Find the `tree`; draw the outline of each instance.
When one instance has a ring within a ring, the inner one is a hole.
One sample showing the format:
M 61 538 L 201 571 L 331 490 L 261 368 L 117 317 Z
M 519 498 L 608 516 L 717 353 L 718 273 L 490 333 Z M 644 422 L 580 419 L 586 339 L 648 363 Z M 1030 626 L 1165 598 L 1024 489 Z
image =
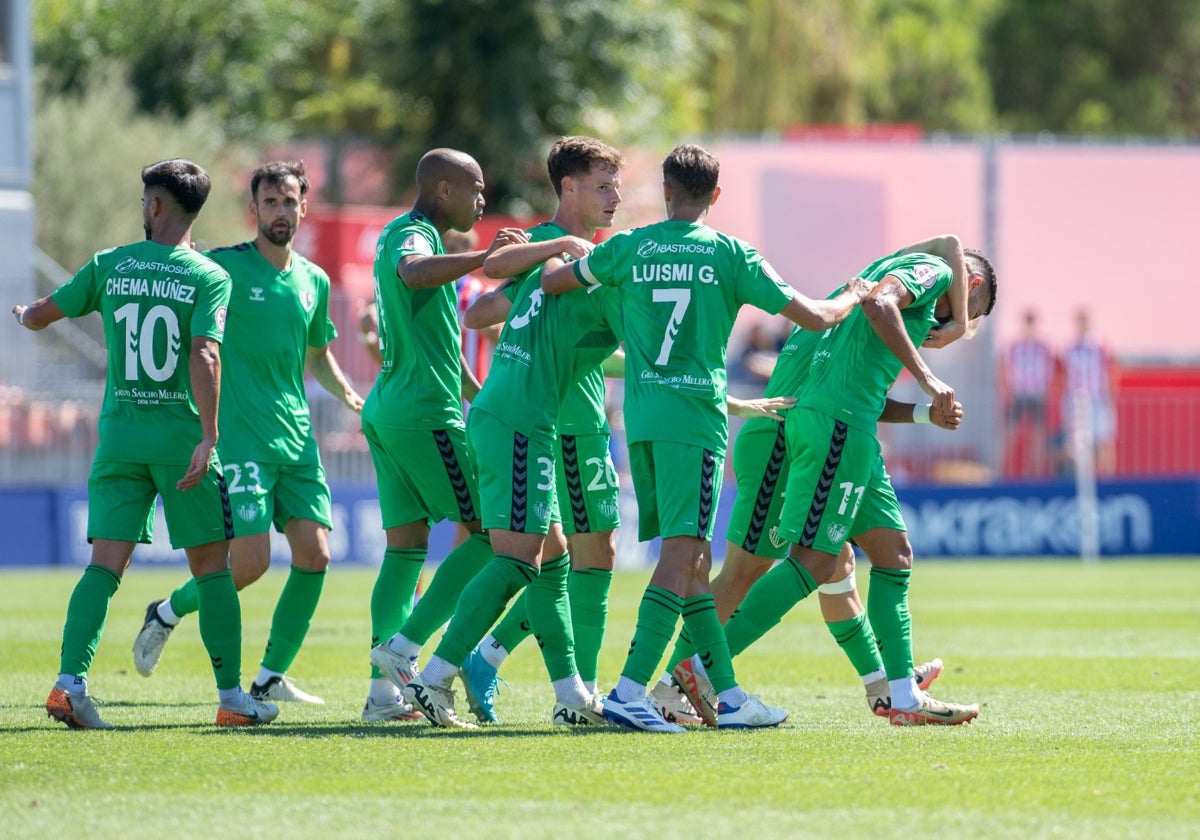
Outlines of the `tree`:
M 63 94 L 47 90 L 44 81 L 39 86 L 39 105 L 34 123 L 35 173 L 32 192 L 38 212 L 38 246 L 68 271 L 74 272 L 98 250 L 144 238 L 140 202 L 142 187 L 138 176 L 143 166 L 170 157 L 188 157 L 205 167 L 213 178 L 214 188 L 194 230 L 203 248 L 244 240 L 252 229 L 247 216 L 248 193 L 244 185 L 248 157 L 240 156 L 221 130 L 221 124 L 203 110 L 195 110 L 184 120 L 165 115 L 154 117 L 137 111 L 134 92 L 126 82 L 118 66 L 91 77 L 79 94 Z
M 1195 137 L 1200 134 L 1200 0 L 1164 0 L 1150 4 L 1137 0 L 1063 0 L 1054 4 L 1030 0 L 1008 0 L 988 35 L 985 65 L 993 81 L 996 107 L 1004 127 L 1015 132 L 1050 131 L 1091 134 L 1142 134 Z

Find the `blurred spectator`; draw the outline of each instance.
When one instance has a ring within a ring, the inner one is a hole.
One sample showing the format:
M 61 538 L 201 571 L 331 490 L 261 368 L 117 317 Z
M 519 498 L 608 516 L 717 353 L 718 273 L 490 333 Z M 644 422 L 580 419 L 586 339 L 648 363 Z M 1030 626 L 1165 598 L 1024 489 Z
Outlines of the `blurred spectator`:
M 1007 408 L 1005 464 L 1007 473 L 1021 477 L 1040 477 L 1047 474 L 1049 434 L 1047 411 L 1049 392 L 1055 375 L 1055 358 L 1052 350 L 1038 333 L 1036 311 L 1026 310 L 1023 333 L 1007 350 L 1003 358 L 1001 374 Z
M 1115 363 L 1110 351 L 1092 334 L 1088 313 L 1081 309 L 1076 316 L 1077 338 L 1065 351 L 1062 359 L 1065 382 L 1063 397 L 1063 418 L 1068 437 L 1081 434 L 1091 438 L 1095 454 L 1095 473 L 1100 476 L 1113 475 L 1116 464 Z
M 765 385 L 774 369 L 780 351 L 785 344 L 793 326 L 786 318 L 772 316 L 757 318 L 752 321 L 746 331 L 744 343 L 740 352 L 729 366 L 729 378 L 738 381 Z

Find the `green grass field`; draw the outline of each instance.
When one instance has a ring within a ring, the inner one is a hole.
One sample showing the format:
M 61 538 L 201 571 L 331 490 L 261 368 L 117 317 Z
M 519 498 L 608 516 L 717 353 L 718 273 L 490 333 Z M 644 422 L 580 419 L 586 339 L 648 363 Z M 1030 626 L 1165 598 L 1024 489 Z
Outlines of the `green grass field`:
M 166 595 L 180 574 L 134 566 L 116 597 L 91 674 L 91 688 L 114 732 L 73 732 L 47 718 L 42 705 L 55 677 L 63 616 L 78 570 L 0 572 L 0 837 L 246 837 L 733 837 L 1194 837 L 1200 834 L 1200 561 L 1110 562 L 1087 568 L 1066 561 L 919 563 L 912 594 L 917 657 L 942 656 L 947 666 L 933 693 L 948 700 L 982 703 L 978 720 L 957 728 L 894 728 L 868 713 L 860 683 L 826 632 L 812 598 L 737 662 L 740 683 L 792 714 L 779 730 L 651 736 L 612 730 L 568 731 L 548 725 L 553 698 L 534 645 L 519 649 L 501 671 L 512 686 L 497 702 L 502 724 L 475 732 L 443 732 L 423 723 L 363 724 L 358 717 L 367 691 L 370 571 L 338 569 L 331 575 L 309 639 L 290 673 L 303 688 L 326 697 L 325 707 L 285 705 L 276 724 L 253 730 L 225 731 L 214 728 L 215 690 L 193 617 L 173 635 L 157 673 L 147 680 L 133 670 L 130 648 L 148 599 Z M 601 679 L 611 685 L 621 664 L 646 574 L 624 572 L 616 576 Z M 244 685 L 254 675 L 283 574 L 275 572 L 244 593 Z

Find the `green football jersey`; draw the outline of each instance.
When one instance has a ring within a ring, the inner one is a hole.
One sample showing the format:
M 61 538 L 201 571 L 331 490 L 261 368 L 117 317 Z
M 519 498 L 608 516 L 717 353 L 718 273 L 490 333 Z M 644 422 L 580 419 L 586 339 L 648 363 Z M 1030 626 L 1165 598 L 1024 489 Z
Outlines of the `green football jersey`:
M 398 263 L 409 255 L 428 256 L 445 254 L 441 233 L 425 216 L 414 210 L 397 218 L 384 227 L 377 244 L 374 268 L 375 295 L 379 325 L 378 332 L 383 363 L 375 384 L 364 405 L 363 417 L 376 425 L 412 430 L 464 427 L 461 400 L 461 330 L 457 315 L 457 297 L 454 282 L 427 289 L 410 289 L 397 274 Z
M 751 245 L 699 223 L 670 220 L 616 234 L 575 265 L 575 276 L 588 287 L 598 283 L 617 287 L 621 293 L 622 326 L 626 355 L 626 423 L 629 442 L 663 440 L 701 446 L 723 456 L 728 438 L 726 356 L 729 335 L 740 306 L 750 304 L 777 315 L 795 294 Z
M 541 265 L 523 274 L 521 282 L 510 287 L 513 306 L 499 338 L 487 379 L 471 408 L 481 409 L 528 435 L 555 435 L 562 398 L 616 349 L 618 342 L 612 326 L 619 318 L 619 298 L 614 290 L 595 288 L 588 294 L 546 295 L 540 285 Z M 557 226 L 545 224 L 530 231 L 532 241 L 544 241 L 564 234 Z
M 189 364 L 193 337 L 206 337 L 222 341 L 230 293 L 230 277 L 220 266 L 193 249 L 143 241 L 97 253 L 71 280 L 55 291 L 51 297 L 67 317 L 77 317 L 96 311 L 101 315 L 108 352 L 106 387 L 98 425 L 99 442 L 95 458 L 153 464 L 188 462 L 203 433 L 192 395 Z
M 775 366 L 765 388 L 763 398 L 798 396 L 802 391 L 810 369 L 813 353 L 823 334 L 819 332 L 814 332 L 795 326 L 778 354 Z M 778 429 L 778 421 L 770 418 L 748 418 L 742 428 L 770 427 Z
M 330 280 L 323 270 L 299 254 L 293 253 L 290 266 L 281 272 L 261 254 L 251 241 L 231 247 L 215 249 L 206 254 L 230 273 L 232 288 L 223 352 L 219 450 L 223 461 L 310 464 L 320 461 L 312 430 L 305 386 L 307 348 L 322 348 L 338 335 L 329 313 Z
M 890 388 L 904 365 L 880 339 L 860 308 L 856 308 L 844 321 L 821 334 L 821 340 L 813 351 L 810 371 L 797 405 L 816 409 L 861 430 L 874 434 Z M 914 303 L 901 311 L 904 328 L 915 346 L 919 348 L 936 322 L 934 310 L 937 299 L 949 289 L 953 271 L 944 260 L 927 254 L 890 255 L 872 263 L 859 276 L 876 283 L 889 275 L 897 276 L 914 296 Z
M 557 425 L 560 434 L 583 435 L 610 432 L 605 409 L 605 383 L 600 364 L 585 372 L 578 382 L 567 389 L 560 406 Z M 539 242 L 569 235 L 566 230 L 551 222 L 545 222 L 527 230 L 531 242 Z M 531 277 L 540 277 L 541 266 L 538 265 L 515 278 L 516 282 L 505 290 L 505 294 L 511 302 L 521 290 L 524 281 Z

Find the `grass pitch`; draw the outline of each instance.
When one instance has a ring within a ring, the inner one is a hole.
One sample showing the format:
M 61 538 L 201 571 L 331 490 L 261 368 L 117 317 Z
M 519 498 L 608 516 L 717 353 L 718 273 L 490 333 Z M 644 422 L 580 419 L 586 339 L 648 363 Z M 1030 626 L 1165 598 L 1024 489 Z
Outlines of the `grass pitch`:
M 359 715 L 368 688 L 369 601 L 373 571 L 341 568 L 331 573 L 308 640 L 290 673 L 300 686 L 327 699 L 325 707 L 283 705 L 278 722 L 255 730 L 223 731 L 214 727 L 215 689 L 193 616 L 176 631 L 153 678 L 137 676 L 129 651 L 146 603 L 181 582 L 181 572 L 139 568 L 136 561 L 116 597 L 89 680 L 112 732 L 73 732 L 47 718 L 42 705 L 55 677 L 65 605 L 80 570 L 0 572 L 0 834 L 4 837 L 288 837 L 736 837 L 1194 837 L 1200 830 L 1200 561 L 1106 562 L 1094 567 L 1058 562 L 919 562 L 911 594 L 917 657 L 941 656 L 948 666 L 932 692 L 949 700 L 983 704 L 977 721 L 957 728 L 895 728 L 868 713 L 860 683 L 820 622 L 814 598 L 800 605 L 777 629 L 736 661 L 740 683 L 792 714 L 779 730 L 651 736 L 612 730 L 568 731 L 548 724 L 554 699 L 533 643 L 518 649 L 501 671 L 512 686 L 497 702 L 501 725 L 474 732 L 443 732 L 424 723 L 362 724 Z M 621 572 L 615 576 L 601 679 L 611 686 L 623 661 L 647 573 Z M 243 593 L 244 685 L 254 676 L 283 574 L 276 571 Z

